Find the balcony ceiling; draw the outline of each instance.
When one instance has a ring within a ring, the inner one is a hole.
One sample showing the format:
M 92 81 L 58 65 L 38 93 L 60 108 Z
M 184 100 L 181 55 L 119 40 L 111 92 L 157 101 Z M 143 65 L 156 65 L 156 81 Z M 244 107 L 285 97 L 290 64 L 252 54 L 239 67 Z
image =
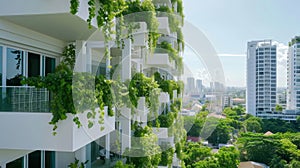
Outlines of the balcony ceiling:
M 86 21 L 77 16 L 73 15 L 69 13 L 60 13 L 56 14 L 52 14 L 30 15 L 21 15 L 5 16 L 1 16 L 0 18 L 9 21 L 13 23 L 27 28 L 32 30 L 52 37 L 61 40 L 68 42 L 72 42 L 76 40 L 87 40 L 96 30 L 96 28 L 89 29 Z

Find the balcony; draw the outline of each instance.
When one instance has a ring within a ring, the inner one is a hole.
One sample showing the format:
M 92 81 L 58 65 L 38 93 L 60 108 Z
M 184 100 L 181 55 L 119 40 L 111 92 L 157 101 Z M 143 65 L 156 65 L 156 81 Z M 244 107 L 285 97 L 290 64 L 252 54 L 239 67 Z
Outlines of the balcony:
M 78 40 L 86 40 L 90 35 L 96 31 L 97 24 L 94 19 L 92 24 L 95 28 L 89 29 L 86 22 L 88 15 L 87 1 L 80 0 L 80 5 L 78 13 L 75 16 L 70 13 L 70 0 L 53 0 L 49 1 L 31 0 L 21 2 L 17 0 L 11 0 L 9 1 L 0 1 L 0 19 L 8 21 L 12 23 L 46 35 L 54 38 L 68 42 Z M 9 32 L 14 30 L 14 29 L 18 30 L 16 26 L 13 26 L 13 29 L 9 29 Z M 0 25 L 0 33 L 2 27 L 4 27 Z M 36 38 L 35 36 L 32 37 Z
M 53 125 L 48 124 L 51 121 L 52 115 L 49 111 L 49 92 L 45 89 L 39 89 L 31 87 L 1 87 L 0 112 L 0 131 L 2 134 L 1 138 L 0 149 L 29 150 L 41 150 L 58 151 L 73 152 L 79 149 L 89 143 L 111 132 L 115 129 L 115 117 L 108 116 L 107 107 L 104 110 L 104 124 L 100 124 L 95 120 L 93 128 L 88 128 L 88 122 L 87 115 L 88 111 L 78 114 L 77 115 L 82 125 L 79 129 L 73 121 L 73 114 L 67 114 L 67 119 L 58 123 L 58 127 L 56 131 L 57 135 L 53 136 L 52 133 Z M 96 118 L 99 118 L 99 113 L 97 113 Z M 99 129 L 103 127 L 103 131 Z
M 147 46 L 148 36 L 147 24 L 144 22 L 137 22 L 138 25 L 139 23 L 139 28 L 134 30 L 133 33 L 133 41 L 132 45 L 135 47 L 136 46 L 140 47 L 143 46 Z
M 169 128 L 161 128 L 153 127 L 152 129 L 153 133 L 157 135 L 158 139 L 159 139 L 158 142 L 159 145 L 164 143 L 168 143 L 173 146 L 174 144 L 174 136 L 169 136 L 168 133 L 169 135 L 168 131 L 169 133 Z
M 172 60 L 171 62 L 169 59 L 169 55 L 166 53 L 155 53 L 152 55 L 147 57 L 146 64 L 149 66 L 164 68 L 165 68 L 175 69 L 176 65 L 175 67 L 175 61 Z
M 168 17 L 157 17 L 158 23 L 159 21 L 159 25 L 158 27 L 159 33 L 167 35 L 171 34 L 170 33 L 169 22 Z

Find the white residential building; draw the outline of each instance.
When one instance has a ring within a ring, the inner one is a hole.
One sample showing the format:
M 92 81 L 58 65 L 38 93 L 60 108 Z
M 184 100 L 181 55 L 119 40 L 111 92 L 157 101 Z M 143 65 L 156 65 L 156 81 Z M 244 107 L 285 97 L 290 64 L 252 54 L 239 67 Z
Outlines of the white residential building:
M 288 57 L 287 70 L 287 76 L 288 74 L 287 83 L 287 109 L 290 110 L 300 110 L 300 36 L 295 36 L 297 37 L 293 38 L 289 45 Z
M 88 14 L 87 1 L 80 0 L 79 12 L 75 15 L 70 14 L 70 0 L 56 0 L 50 1 L 30 0 L 25 3 L 15 0 L 0 2 L 0 130 L 1 134 L 0 143 L 0 168 L 61 168 L 66 167 L 77 158 L 81 162 L 89 161 L 85 167 L 98 167 L 93 164 L 99 160 L 99 154 L 101 150 L 105 158 L 109 161 L 112 142 L 117 141 L 116 130 L 122 133 L 119 137 L 121 154 L 131 146 L 131 112 L 129 108 L 123 108 L 121 117 L 109 116 L 105 106 L 104 124 L 96 123 L 91 129 L 87 128 L 88 123 L 86 119 L 87 113 L 78 114 L 83 126 L 79 128 L 72 120 L 72 115 L 67 113 L 68 119 L 58 123 L 57 135 L 53 137 L 52 132 L 53 125 L 48 125 L 52 117 L 48 106 L 49 102 L 49 92 L 45 89 L 37 89 L 32 87 L 20 86 L 20 81 L 16 80 L 19 75 L 27 77 L 38 76 L 45 76 L 49 73 L 52 73 L 61 60 L 61 55 L 65 47 L 70 43 L 76 43 L 76 55 L 81 64 L 78 71 L 83 72 L 107 73 L 106 67 L 122 64 L 119 70 L 122 82 L 131 78 L 133 70 L 147 74 L 151 72 L 154 66 L 166 79 L 173 79 L 177 68 L 174 60 L 170 60 L 168 54 L 164 52 L 156 52 L 150 57 L 146 58 L 148 36 L 146 32 L 147 26 L 145 22 L 139 22 L 140 26 L 133 36 L 134 40 L 124 39 L 124 48 L 110 48 L 112 60 L 100 62 L 100 69 L 96 58 L 105 53 L 104 44 L 105 39 L 98 30 L 94 21 L 90 30 L 86 21 Z M 171 42 L 173 47 L 177 46 L 174 39 L 174 32 L 170 32 L 168 16 L 159 16 L 159 34 L 172 35 L 172 38 L 163 37 L 159 40 Z M 169 137 L 165 128 L 161 128 L 164 134 L 159 137 L 159 143 L 170 142 L 174 147 L 174 136 Z M 171 102 L 168 94 L 162 92 L 159 98 L 160 102 L 167 104 Z M 140 98 L 139 111 L 146 112 L 145 100 Z M 159 5 L 172 6 L 172 2 L 168 0 Z M 89 39 L 93 34 L 97 34 L 97 36 Z M 175 90 L 173 100 L 177 97 Z M 138 114 L 142 122 L 143 116 Z M 105 148 L 106 153 L 100 148 Z M 29 98 L 39 97 L 33 100 Z
M 273 112 L 276 105 L 276 68 L 276 55 L 277 57 L 276 45 L 270 40 L 263 40 L 261 41 L 254 41 L 248 42 L 247 55 L 247 78 L 246 109 L 247 113 L 251 114 L 255 116 L 263 116 L 264 114 L 268 114 Z

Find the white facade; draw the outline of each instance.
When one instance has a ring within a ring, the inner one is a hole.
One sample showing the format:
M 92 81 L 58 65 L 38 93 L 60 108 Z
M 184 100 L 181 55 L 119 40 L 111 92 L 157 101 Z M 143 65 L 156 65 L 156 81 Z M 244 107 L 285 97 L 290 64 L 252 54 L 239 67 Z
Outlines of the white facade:
M 294 42 L 296 43 L 291 43 L 291 45 L 289 48 L 288 55 L 288 59 L 287 76 L 288 74 L 287 83 L 288 88 L 287 93 L 287 109 L 292 110 L 300 110 L 300 42 Z M 295 37 L 295 41 L 297 39 L 300 39 L 299 35 L 298 37 Z
M 265 40 L 263 41 L 254 41 L 248 42 L 247 57 L 247 78 L 246 109 L 247 113 L 251 114 L 255 116 L 259 116 L 260 114 L 271 113 L 273 112 L 276 105 L 276 74 L 277 70 L 276 65 L 277 49 L 276 45 L 273 44 L 272 40 Z

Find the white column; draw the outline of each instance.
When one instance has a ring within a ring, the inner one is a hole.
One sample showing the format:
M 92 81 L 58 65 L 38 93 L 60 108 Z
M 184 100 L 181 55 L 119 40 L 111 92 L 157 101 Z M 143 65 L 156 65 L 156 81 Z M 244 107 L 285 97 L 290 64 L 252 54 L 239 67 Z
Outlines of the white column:
M 126 81 L 127 79 L 131 79 L 131 41 L 130 39 L 126 39 L 125 41 L 124 39 L 124 43 L 125 45 L 123 50 L 122 48 L 122 63 L 121 61 L 122 67 L 122 77 L 121 75 L 122 81 Z
M 86 147 L 85 146 L 79 149 L 80 150 L 75 151 L 75 159 L 76 157 L 79 161 L 80 162 L 86 162 L 87 158 L 86 160 Z
M 86 68 L 88 68 L 87 63 L 88 65 L 90 60 L 91 54 L 87 51 L 85 50 L 90 50 L 90 48 L 85 47 L 85 45 L 84 41 L 76 41 L 76 45 L 75 43 L 76 49 L 76 62 L 75 71 L 78 72 L 85 72 L 89 69 Z
M 7 47 L 3 46 L 2 53 L 2 86 L 6 86 L 6 71 L 7 69 L 6 67 L 7 63 L 6 65 L 7 59 Z
M 121 110 L 122 114 L 121 114 L 119 119 L 120 121 L 120 125 L 121 131 L 120 129 L 121 139 L 121 151 L 123 154 L 126 148 L 131 148 L 131 109 L 127 108 L 122 108 Z
M 137 108 L 138 112 L 137 116 L 138 120 L 138 122 L 142 122 L 142 126 L 145 127 L 147 124 L 147 115 L 148 111 L 146 107 L 145 97 L 140 97 L 138 102 L 138 106 Z
M 2 164 L 4 165 L 0 165 L 0 168 L 6 168 L 6 164 Z
M 106 151 L 105 156 L 106 159 L 110 159 L 110 134 L 109 132 L 106 136 L 105 134 L 105 147 Z
M 124 152 L 126 148 L 131 148 L 131 109 L 127 108 L 122 108 L 121 110 L 121 114 L 119 120 L 120 120 L 120 124 L 121 144 L 121 150 L 122 154 Z M 124 47 L 122 50 L 122 57 L 121 68 L 122 66 L 121 79 L 123 81 L 127 81 L 125 80 L 131 79 L 131 41 L 130 39 L 126 39 L 125 41 L 124 39 Z

